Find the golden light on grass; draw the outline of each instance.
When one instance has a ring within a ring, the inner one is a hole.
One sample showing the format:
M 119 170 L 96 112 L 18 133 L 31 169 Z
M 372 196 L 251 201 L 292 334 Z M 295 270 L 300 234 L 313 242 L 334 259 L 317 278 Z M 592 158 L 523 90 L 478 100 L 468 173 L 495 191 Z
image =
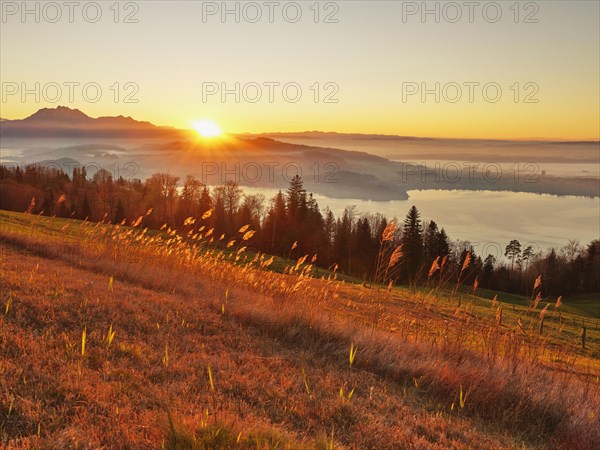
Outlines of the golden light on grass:
M 82 333 L 81 342 L 81 353 L 82 357 L 85 356 L 86 337 L 86 328 L 85 326 Z
M 357 349 L 354 345 L 354 343 L 351 343 L 349 358 L 350 367 L 351 367 L 355 359 Z
M 509 306 L 502 297 L 483 298 L 467 287 L 453 288 L 462 266 L 451 272 L 443 258 L 427 290 L 417 291 L 399 286 L 387 291 L 385 272 L 397 246 L 384 238 L 379 263 L 382 283 L 369 287 L 337 281 L 337 270 L 318 275 L 309 254 L 290 261 L 247 250 L 255 234 L 247 224 L 218 246 L 212 242 L 214 229 L 205 227 L 197 217 L 188 218 L 182 232 L 165 227 L 157 234 L 141 225 L 148 212 L 137 219 L 129 218 L 132 228 L 73 221 L 68 233 L 77 241 L 76 254 L 83 259 L 101 255 L 92 267 L 100 273 L 70 265 L 68 258 L 58 258 L 68 247 L 58 232 L 67 220 L 12 213 L 5 215 L 19 220 L 0 219 L 0 236 L 17 246 L 38 248 L 41 255 L 54 257 L 52 265 L 39 263 L 41 256 L 22 253 L 12 246 L 3 246 L 3 269 L 0 281 L 11 288 L 14 301 L 7 316 L 0 311 L 0 341 L 26 344 L 26 339 L 41 339 L 45 346 L 27 346 L 34 354 L 28 358 L 32 379 L 48 378 L 49 368 L 59 364 L 83 377 L 77 382 L 89 392 L 112 392 L 92 398 L 106 410 L 113 410 L 117 394 L 120 406 L 143 400 L 144 413 L 159 425 L 164 415 L 154 393 L 167 393 L 182 401 L 176 412 L 181 423 L 198 423 L 197 403 L 210 404 L 215 422 L 208 425 L 208 407 L 200 428 L 170 428 L 165 439 L 187 439 L 213 443 L 217 436 L 230 448 L 260 436 L 255 426 L 228 406 L 237 402 L 240 394 L 229 387 L 236 385 L 253 400 L 244 407 L 253 414 L 264 413 L 261 395 L 286 399 L 283 412 L 279 403 L 266 412 L 282 416 L 282 430 L 331 411 L 351 419 L 371 414 L 392 422 L 398 414 L 390 414 L 390 405 L 402 414 L 402 426 L 409 430 L 444 425 L 475 440 L 471 448 L 487 448 L 490 437 L 473 426 L 473 417 L 508 434 L 517 419 L 525 436 L 550 441 L 552 448 L 597 448 L 594 427 L 599 403 L 596 328 L 590 325 L 581 329 L 568 303 L 540 301 Z M 366 437 L 364 430 L 336 427 L 338 437 L 363 448 L 375 443 L 384 448 L 391 427 L 382 425 Z M 40 392 L 23 384 L 18 354 L 7 352 L 9 368 L 6 377 L 22 399 L 36 399 Z M 93 352 L 96 339 L 69 316 L 78 307 L 86 323 L 102 319 L 106 347 L 114 351 Z M 108 366 L 135 374 L 150 388 L 122 387 L 121 380 L 95 375 Z M 64 330 L 52 328 L 38 338 L 29 317 L 40 317 L 49 310 L 66 325 Z M 410 408 L 412 395 L 417 400 L 423 391 L 439 405 L 435 415 Z M 121 412 L 118 424 L 107 423 L 109 433 L 138 429 L 139 420 Z M 333 430 L 330 436 L 307 437 L 307 448 L 333 448 Z M 190 396 L 188 387 L 197 385 L 200 376 L 192 367 L 206 367 L 207 386 Z M 139 436 L 131 431 L 131 446 L 137 448 L 152 439 L 160 442 L 164 435 Z M 80 365 L 68 365 L 78 343 L 68 338 L 82 333 Z M 218 350 L 197 348 L 198 338 L 214 332 L 212 340 Z M 52 413 L 43 411 L 39 421 L 31 408 L 31 435 L 37 423 L 53 421 Z M 166 314 L 191 327 L 158 326 Z M 160 356 L 167 373 L 158 370 L 145 358 L 145 354 Z M 106 279 L 119 279 L 118 296 L 106 291 Z M 51 443 L 60 431 L 42 430 L 42 438 Z M 304 448 L 289 437 L 275 435 L 291 448 Z M 15 399 L 15 411 L 22 415 L 29 403 Z M 456 310 L 456 294 L 472 300 Z M 56 285 L 57 296 L 36 294 Z M 89 435 L 100 448 L 105 434 Z M 115 324 L 119 324 L 119 344 L 114 348 Z M 22 276 L 35 268 L 36 275 L 33 282 Z M 223 427 L 220 417 L 233 417 L 231 424 Z M 104 289 L 86 290 L 89 281 Z M 357 348 L 361 348 L 360 369 L 356 365 Z M 216 376 L 223 381 L 220 391 L 216 391 Z M 223 306 L 227 305 L 227 321 L 221 318 Z M 264 345 L 275 350 L 265 358 Z M 76 401 L 66 407 L 79 412 Z M 564 423 L 558 432 L 553 431 L 556 423 Z M 85 419 L 93 423 L 93 409 Z M 540 333 L 531 333 L 538 322 Z M 545 415 L 534 415 L 543 406 Z M 8 406 L 12 397 L 4 395 Z

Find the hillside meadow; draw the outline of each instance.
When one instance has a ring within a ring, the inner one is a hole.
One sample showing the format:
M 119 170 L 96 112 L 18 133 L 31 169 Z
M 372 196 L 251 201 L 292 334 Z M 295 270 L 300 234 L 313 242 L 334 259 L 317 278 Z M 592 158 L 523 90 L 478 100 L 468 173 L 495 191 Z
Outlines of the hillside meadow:
M 0 443 L 7 448 L 165 448 L 169 449 L 256 448 L 261 449 L 446 448 L 585 449 L 600 448 L 600 347 L 597 298 L 584 297 L 552 302 L 466 287 L 441 285 L 433 277 L 421 288 L 370 285 L 313 267 L 310 254 L 293 261 L 250 252 L 245 244 L 253 235 L 247 226 L 227 242 L 213 243 L 208 229 L 148 231 L 134 221 L 128 227 L 0 211 L 0 247 L 2 254 L 0 313 Z

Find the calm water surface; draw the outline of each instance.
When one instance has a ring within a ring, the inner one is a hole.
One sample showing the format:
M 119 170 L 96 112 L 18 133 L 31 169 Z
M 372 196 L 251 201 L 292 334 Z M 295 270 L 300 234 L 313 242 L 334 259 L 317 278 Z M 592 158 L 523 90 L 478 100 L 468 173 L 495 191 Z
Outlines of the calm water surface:
M 499 253 L 513 239 L 517 239 L 523 244 L 530 243 L 544 250 L 552 247 L 559 248 L 566 244 L 570 238 L 578 240 L 583 244 L 588 244 L 591 240 L 600 238 L 600 199 L 568 196 L 558 196 L 523 193 L 487 191 L 457 191 L 428 190 L 424 191 L 409 191 L 410 198 L 406 200 L 388 201 L 378 201 L 334 199 L 320 195 L 314 195 L 321 208 L 330 207 L 336 216 L 341 214 L 346 207 L 355 206 L 357 213 L 381 213 L 389 217 L 396 217 L 403 219 L 409 208 L 414 204 L 419 210 L 424 220 L 435 220 L 440 227 L 444 227 L 451 239 L 469 240 L 474 246 L 477 253 Z M 243 188 L 247 193 L 263 193 L 268 200 L 275 195 L 277 189 Z

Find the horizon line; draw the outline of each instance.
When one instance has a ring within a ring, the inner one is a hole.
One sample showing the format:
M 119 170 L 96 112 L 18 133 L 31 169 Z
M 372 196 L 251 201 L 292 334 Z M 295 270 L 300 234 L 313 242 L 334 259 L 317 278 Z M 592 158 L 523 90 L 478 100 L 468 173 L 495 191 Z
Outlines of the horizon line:
M 235 136 L 246 135 L 251 135 L 255 136 L 268 135 L 313 134 L 319 133 L 324 134 L 352 135 L 411 139 L 420 140 L 474 141 L 520 142 L 527 143 L 571 143 L 600 144 L 600 136 L 593 138 L 567 139 L 563 138 L 529 137 L 504 137 L 500 138 L 496 137 L 475 138 L 463 137 L 450 137 L 430 135 L 426 136 L 421 136 L 397 134 L 392 134 L 372 132 L 354 132 L 317 130 L 305 130 L 299 131 L 263 131 L 259 132 L 243 131 L 230 132 L 224 131 L 223 134 Z M 115 115 L 107 115 L 92 117 L 78 108 L 72 108 L 68 106 L 58 105 L 55 107 L 45 107 L 39 108 L 24 118 L 10 119 L 4 117 L 0 117 L 0 122 L 5 121 L 11 121 L 24 120 L 34 115 L 41 110 L 50 110 L 67 109 L 71 111 L 77 111 L 92 119 L 105 118 L 115 118 L 119 117 L 132 119 L 137 122 L 144 123 L 149 123 L 159 128 L 169 128 L 174 130 L 189 131 L 193 128 L 182 128 L 172 125 L 158 125 L 149 120 L 140 119 L 130 116 L 125 116 L 121 114 Z

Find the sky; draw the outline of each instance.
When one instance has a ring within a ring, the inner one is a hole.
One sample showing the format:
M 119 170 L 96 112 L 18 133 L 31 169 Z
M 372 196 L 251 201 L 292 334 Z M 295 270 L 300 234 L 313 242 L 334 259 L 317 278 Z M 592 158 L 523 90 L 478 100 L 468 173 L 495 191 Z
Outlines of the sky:
M 68 106 L 82 110 L 90 116 L 123 115 L 161 125 L 189 128 L 194 121 L 211 118 L 226 132 L 288 132 L 312 130 L 458 138 L 600 140 L 600 1 L 476 2 L 471 11 L 468 2 L 425 2 L 431 13 L 423 15 L 422 2 L 387 1 L 289 2 L 227 2 L 226 9 L 240 12 L 222 16 L 224 2 L 172 1 L 105 2 L 77 2 L 72 11 L 62 2 L 26 2 L 29 13 L 23 16 L 22 2 L 2 2 L 0 41 L 1 118 L 21 119 L 44 107 Z

